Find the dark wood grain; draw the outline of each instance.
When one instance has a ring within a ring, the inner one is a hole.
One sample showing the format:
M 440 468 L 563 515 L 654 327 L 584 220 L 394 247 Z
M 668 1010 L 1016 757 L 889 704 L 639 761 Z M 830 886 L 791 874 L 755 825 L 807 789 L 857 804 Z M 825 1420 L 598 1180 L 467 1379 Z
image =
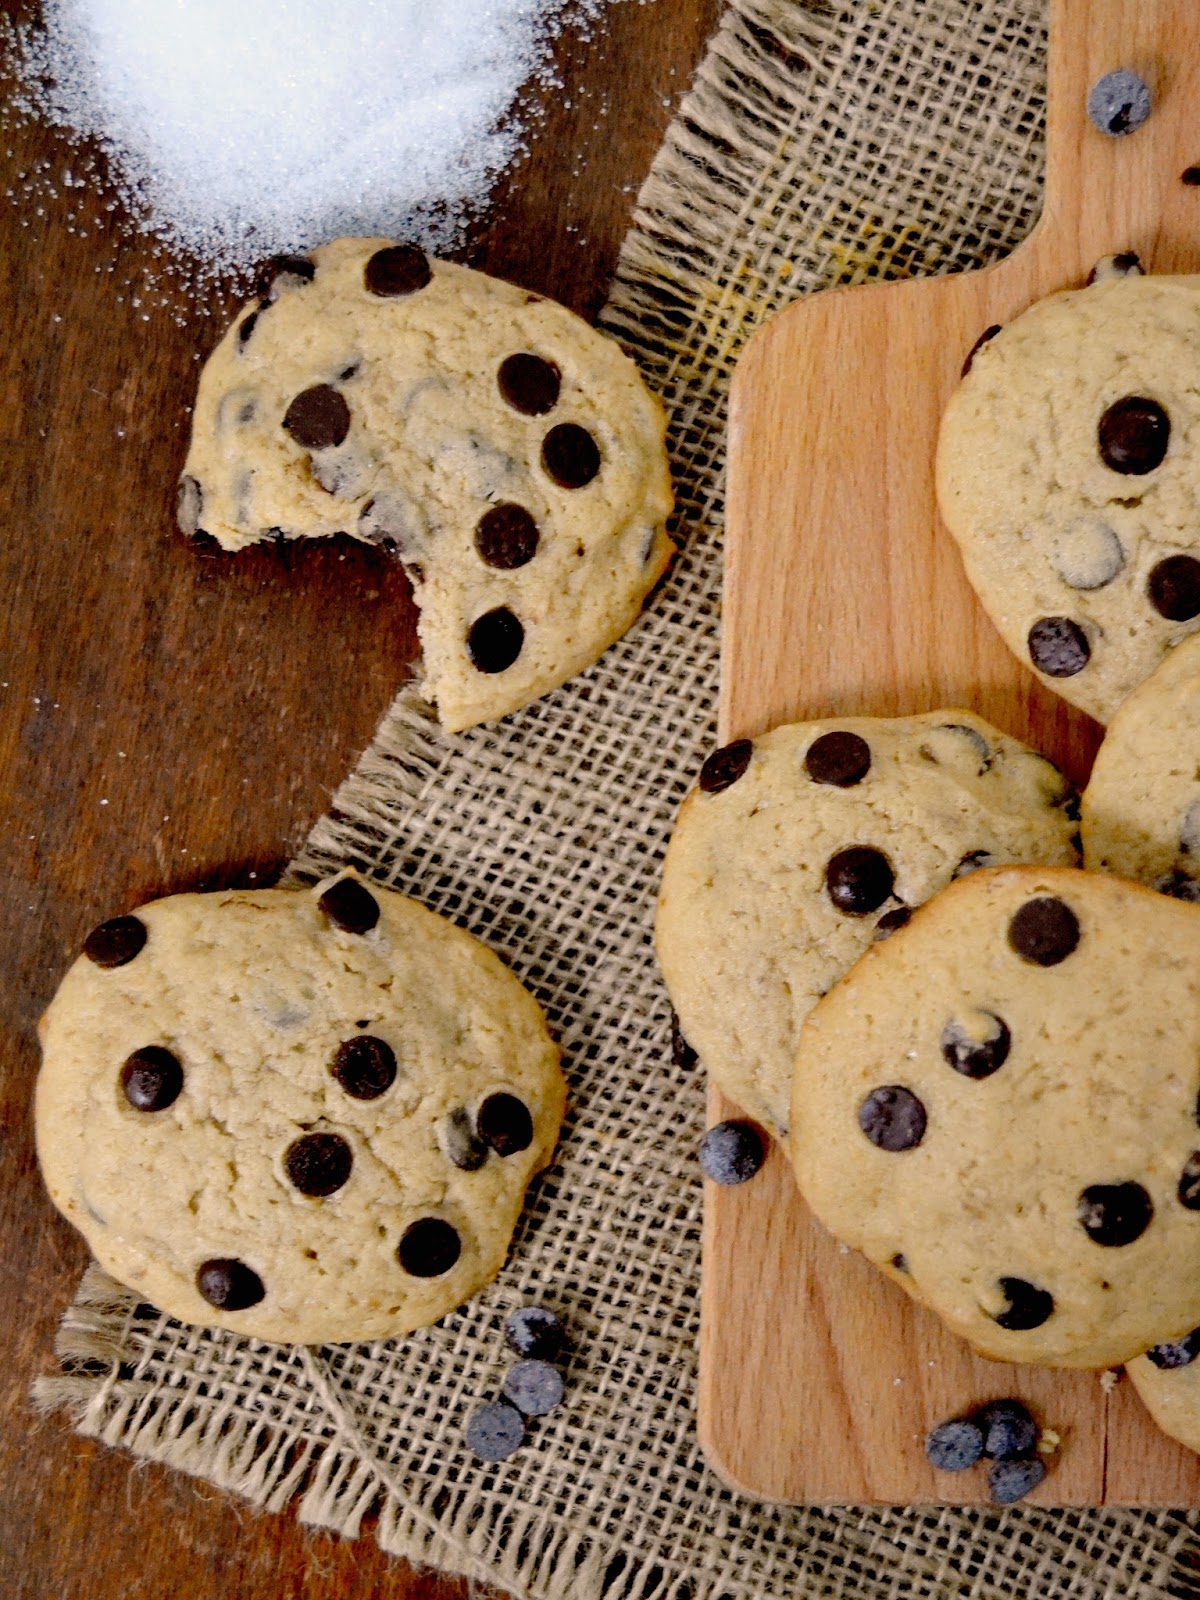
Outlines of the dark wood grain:
M 264 1516 L 200 1483 L 76 1438 L 60 1418 L 36 1419 L 26 1400 L 31 1379 L 52 1368 L 53 1332 L 87 1258 L 83 1245 L 46 1202 L 34 1162 L 29 1111 L 37 1060 L 35 1022 L 88 929 L 98 921 L 163 892 L 270 881 L 326 806 L 409 670 L 414 647 L 412 605 L 403 574 L 377 553 L 341 540 L 227 556 L 201 554 L 173 531 L 170 503 L 185 446 L 196 359 L 218 336 L 229 300 L 185 325 L 117 298 L 122 282 L 139 279 L 149 258 L 145 241 L 69 234 L 66 199 L 48 202 L 44 218 L 0 198 L 0 769 L 3 785 L 0 969 L 0 1284 L 0 1594 L 24 1600 L 229 1600 L 330 1600 L 356 1593 L 447 1600 L 466 1589 L 383 1558 L 370 1538 L 351 1543 L 302 1530 L 291 1516 Z M 589 35 L 575 29 L 560 41 L 560 84 L 530 92 L 539 114 L 530 148 L 473 234 L 464 258 L 592 315 L 603 300 L 637 190 L 719 12 L 718 1 L 610 5 Z M 1 190 L 40 159 L 64 160 L 64 144 L 42 129 L 0 143 Z

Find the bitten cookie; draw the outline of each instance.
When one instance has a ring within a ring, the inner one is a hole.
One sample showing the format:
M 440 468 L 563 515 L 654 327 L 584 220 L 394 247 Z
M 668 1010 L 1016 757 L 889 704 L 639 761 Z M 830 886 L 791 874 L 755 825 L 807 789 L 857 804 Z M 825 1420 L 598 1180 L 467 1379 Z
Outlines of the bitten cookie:
M 1123 705 L 1108 727 L 1083 798 L 1081 825 L 1085 864 L 1089 869 L 1131 878 L 1179 898 L 1200 901 L 1200 641 L 1199 637 L 1181 642 Z
M 154 902 L 94 930 L 48 1009 L 41 1027 L 44 1058 L 36 1093 L 37 1152 L 51 1197 L 111 1274 L 174 1317 L 280 1342 L 317 1343 L 389 1337 L 431 1323 L 463 1303 L 501 1268 L 529 1181 L 551 1158 L 563 1113 L 564 1081 L 539 1006 L 496 956 L 467 934 L 414 902 L 349 875 L 314 890 L 186 894 Z
M 347 534 L 394 550 L 413 579 L 427 691 L 450 731 L 502 716 L 549 691 L 589 664 L 629 628 L 672 553 L 663 525 L 672 505 L 662 408 L 618 345 L 561 306 L 496 279 L 378 239 L 342 239 L 302 257 L 276 262 L 257 303 L 238 318 L 203 368 L 179 499 L 179 523 L 186 532 L 204 531 L 232 551 L 260 539 Z
M 1025 867 L 981 872 L 951 886 L 886 943 L 872 949 L 811 1013 L 799 1041 L 790 1152 L 802 1191 L 820 1220 L 927 1304 L 982 1353 L 997 1359 L 1080 1367 L 1115 1365 L 1200 1324 L 1200 911 L 1121 880 L 1072 870 Z
M 1200 1347 L 1200 1326 L 1179 1339 L 1158 1345 L 1125 1365 L 1127 1374 L 1157 1425 L 1167 1434 L 1192 1450 L 1200 1452 Z
M 1134 276 L 1103 275 L 1087 288 L 1054 295 L 1038 303 L 978 347 L 943 419 L 937 454 L 937 491 L 941 514 L 960 547 L 969 579 L 1006 642 L 1055 691 L 1105 723 L 1177 641 L 1200 627 L 1200 458 L 1192 454 L 1200 422 L 1200 278 Z
M 739 741 L 711 755 L 681 810 L 664 865 L 656 928 L 659 960 L 685 1037 L 729 1095 L 777 1134 L 788 1126 L 793 1061 L 800 1025 L 813 1005 L 874 941 L 885 936 L 954 877 L 988 864 L 1025 861 L 1075 864 L 1075 797 L 1053 764 L 969 712 L 956 710 L 891 720 L 844 718 L 782 726 L 751 741 Z

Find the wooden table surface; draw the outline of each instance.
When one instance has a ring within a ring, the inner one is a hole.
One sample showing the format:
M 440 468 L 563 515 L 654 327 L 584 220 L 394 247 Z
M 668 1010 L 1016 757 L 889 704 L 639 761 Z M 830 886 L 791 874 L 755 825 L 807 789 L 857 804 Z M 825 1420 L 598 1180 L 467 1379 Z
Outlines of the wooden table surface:
M 165 312 L 133 305 L 128 288 L 151 260 L 146 240 L 69 232 L 67 213 L 79 191 L 19 206 L 2 193 L 42 159 L 63 167 L 70 152 L 57 134 L 33 128 L 0 137 L 0 740 L 5 807 L 0 878 L 0 1284 L 0 1594 L 8 1600 L 298 1600 L 368 1594 L 400 1600 L 452 1600 L 466 1588 L 384 1558 L 369 1537 L 350 1543 L 302 1529 L 290 1515 L 266 1516 L 200 1482 L 76 1437 L 61 1416 L 38 1419 L 27 1404 L 31 1379 L 53 1368 L 53 1333 L 87 1259 L 84 1245 L 46 1201 L 34 1160 L 30 1108 L 37 1058 L 35 1023 L 90 927 L 151 897 L 182 890 L 269 882 L 303 840 L 407 676 L 415 644 L 405 577 L 379 553 L 343 539 L 229 555 L 200 553 L 173 530 L 172 508 L 197 370 L 233 303 L 217 295 L 182 328 Z M 719 13 L 719 0 L 613 0 L 589 39 L 576 30 L 560 40 L 561 84 L 533 95 L 542 112 L 528 155 L 503 184 L 461 258 L 592 315 L 602 303 L 638 188 Z M 0 0 L 0 12 L 24 19 L 32 6 Z

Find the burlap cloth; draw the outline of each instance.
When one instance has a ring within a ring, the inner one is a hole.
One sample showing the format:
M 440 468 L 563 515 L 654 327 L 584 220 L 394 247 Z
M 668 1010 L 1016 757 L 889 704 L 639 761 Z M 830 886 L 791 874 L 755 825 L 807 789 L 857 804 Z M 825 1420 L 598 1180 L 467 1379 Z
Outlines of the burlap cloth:
M 370 1507 L 384 1548 L 533 1597 L 737 1600 L 788 1593 L 882 1597 L 1196 1595 L 1194 1515 L 1174 1512 L 803 1509 L 764 1506 L 733 1495 L 706 1469 L 694 1433 L 701 1187 L 695 1152 L 703 1125 L 703 1081 L 671 1063 L 668 1002 L 654 963 L 650 930 L 660 859 L 676 807 L 712 740 L 717 686 L 724 419 L 731 369 L 752 328 L 798 293 L 871 278 L 969 268 L 1000 255 L 1029 230 L 1039 206 L 1045 39 L 1041 0 L 734 0 L 644 187 L 603 321 L 637 357 L 669 409 L 684 553 L 648 615 L 596 668 L 504 724 L 448 739 L 404 693 L 293 869 L 304 880 L 350 858 L 488 940 L 540 998 L 564 1043 L 573 1099 L 558 1166 L 537 1187 L 501 1280 L 441 1325 L 404 1341 L 352 1347 L 276 1348 L 162 1319 L 92 1269 L 61 1327 L 62 1374 L 38 1384 L 39 1403 L 68 1406 L 80 1431 L 202 1476 L 255 1502 L 355 1536 Z M 462 1445 L 468 1411 L 496 1393 L 506 1362 L 500 1327 L 507 1311 L 533 1299 L 561 1309 L 573 1333 L 567 1405 L 536 1424 L 531 1443 L 501 1466 L 480 1464 Z

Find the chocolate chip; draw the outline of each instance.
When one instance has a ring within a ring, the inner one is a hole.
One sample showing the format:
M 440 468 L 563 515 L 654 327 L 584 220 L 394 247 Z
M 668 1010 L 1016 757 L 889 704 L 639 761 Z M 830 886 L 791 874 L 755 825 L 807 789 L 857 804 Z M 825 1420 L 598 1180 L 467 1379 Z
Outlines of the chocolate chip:
M 525 1427 L 521 1414 L 509 1403 L 501 1401 L 478 1406 L 468 1419 L 465 1430 L 465 1441 L 469 1449 L 482 1461 L 500 1462 L 512 1455 L 524 1443 Z
M 244 347 L 248 342 L 254 330 L 260 315 L 261 307 L 247 315 L 239 326 L 237 335 L 239 346 Z
M 148 932 L 146 926 L 138 917 L 130 915 L 109 920 L 94 929 L 84 942 L 83 953 L 96 965 L 105 969 L 113 969 L 131 962 L 140 952 L 147 942 Z
M 331 1063 L 331 1072 L 344 1091 L 353 1098 L 360 1100 L 373 1100 L 384 1094 L 394 1081 L 397 1073 L 397 1065 L 394 1051 L 383 1039 L 369 1035 L 358 1035 L 340 1044 Z
M 542 1360 L 551 1359 L 558 1353 L 565 1339 L 565 1328 L 560 1318 L 545 1308 L 533 1306 L 517 1309 L 507 1318 L 504 1333 L 507 1342 L 520 1356 Z
M 1034 1417 L 1025 1405 L 1017 1399 L 1006 1398 L 990 1402 L 974 1414 L 973 1420 L 983 1433 L 984 1453 L 995 1460 L 1015 1460 L 1029 1455 L 1036 1447 L 1040 1431 Z
M 889 1085 L 873 1089 L 861 1103 L 858 1113 L 859 1126 L 868 1139 L 882 1150 L 897 1153 L 913 1149 L 921 1143 L 927 1128 L 927 1117 L 923 1103 L 912 1091 L 900 1085 Z
M 257 273 L 255 283 L 255 292 L 261 299 L 272 300 L 276 297 L 272 292 L 278 279 L 285 276 L 303 283 L 311 282 L 315 276 L 316 266 L 309 258 L 299 255 L 277 255 L 262 264 Z
M 200 1294 L 212 1307 L 227 1311 L 240 1311 L 260 1303 L 264 1298 L 265 1290 L 262 1280 L 249 1266 L 234 1258 L 213 1258 L 204 1262 L 197 1271 L 196 1284 Z
M 1144 1233 L 1153 1218 L 1153 1206 L 1150 1196 L 1141 1184 L 1130 1181 L 1112 1185 L 1090 1185 L 1080 1193 L 1077 1209 L 1077 1217 L 1088 1236 L 1097 1244 L 1107 1247 L 1121 1247 L 1132 1243 Z
M 450 1224 L 439 1218 L 427 1217 L 412 1223 L 402 1237 L 397 1250 L 398 1261 L 406 1273 L 419 1278 L 431 1278 L 443 1275 L 455 1265 L 461 1253 L 461 1241 L 457 1232 Z
M 374 928 L 379 919 L 379 905 L 368 889 L 356 879 L 348 877 L 339 880 L 326 889 L 319 899 L 319 906 L 331 923 L 344 931 L 358 935 L 364 934 Z
M 1055 1310 L 1052 1294 L 1024 1280 L 1014 1277 L 1002 1277 L 997 1282 L 1008 1303 L 1004 1310 L 994 1315 L 993 1320 L 1000 1326 L 1011 1331 L 1028 1331 L 1043 1325 Z
M 909 1273 L 909 1268 L 906 1256 L 902 1253 L 896 1253 L 891 1258 L 890 1265 L 896 1270 L 903 1273 Z
M 1200 901 L 1200 883 L 1189 873 L 1178 866 L 1158 879 L 1153 886 L 1158 892 L 1180 900 L 1195 903 Z
M 995 1503 L 1007 1505 L 1015 1503 L 1031 1492 L 1044 1480 L 1046 1472 L 1045 1462 L 1039 1457 L 1033 1456 L 1017 1460 L 1006 1460 L 993 1462 L 988 1470 L 988 1480 L 991 1497 Z
M 512 408 L 523 414 L 533 416 L 544 415 L 553 409 L 559 398 L 561 383 L 561 372 L 555 364 L 532 353 L 524 352 L 507 357 L 498 369 L 497 380 L 501 395 Z
M 829 897 L 838 910 L 847 915 L 863 916 L 877 910 L 893 892 L 894 874 L 887 857 L 879 850 L 869 847 L 852 847 L 833 855 L 826 868 L 825 881 Z
M 881 942 L 910 921 L 913 914 L 911 908 L 901 905 L 889 910 L 881 915 L 876 924 L 873 937 L 873 942 Z
M 1183 1168 L 1177 1190 L 1177 1196 L 1180 1204 L 1190 1210 L 1200 1210 L 1200 1151 L 1195 1151 L 1188 1158 Z
M 805 754 L 805 766 L 809 776 L 816 783 L 844 788 L 857 785 L 869 773 L 872 759 L 870 747 L 862 737 L 850 731 L 832 731 L 818 737 Z
M 942 1471 L 963 1471 L 974 1465 L 983 1456 L 983 1436 L 979 1427 L 970 1420 L 951 1420 L 938 1425 L 926 1436 L 925 1453 L 931 1465 Z
M 503 1381 L 503 1394 L 524 1416 L 543 1416 L 554 1410 L 562 1402 L 565 1386 L 561 1373 L 551 1364 L 543 1360 L 530 1359 L 519 1362 L 510 1369 Z
M 1196 1328 L 1179 1340 L 1163 1342 L 1151 1348 L 1145 1352 L 1150 1362 L 1161 1370 L 1177 1370 L 1192 1364 L 1200 1353 L 1200 1328 Z
M 472 623 L 467 635 L 467 648 L 473 664 L 481 673 L 494 674 L 507 670 L 519 657 L 524 643 L 524 628 L 517 616 L 507 607 L 501 606 L 485 613 Z
M 475 530 L 475 545 L 480 556 L 487 565 L 502 570 L 512 570 L 527 564 L 536 553 L 539 541 L 539 527 L 530 512 L 518 503 L 504 503 L 492 507 L 480 518 Z
M 1102 415 L 1098 428 L 1098 441 L 1101 458 L 1110 469 L 1124 475 L 1144 475 L 1159 467 L 1166 454 L 1171 428 L 1169 416 L 1158 402 L 1144 396 L 1125 396 L 1111 404 Z
M 460 1170 L 471 1172 L 479 1170 L 487 1160 L 490 1147 L 479 1137 L 472 1119 L 464 1107 L 452 1109 L 441 1125 L 441 1132 L 443 1147 L 449 1160 Z
M 753 742 L 748 739 L 739 739 L 717 749 L 706 758 L 699 775 L 699 786 L 702 791 L 709 794 L 719 793 L 731 787 L 747 771 L 753 752 Z
M 1072 619 L 1060 615 L 1039 618 L 1030 628 L 1027 641 L 1030 658 L 1035 668 L 1049 676 L 1059 678 L 1074 676 L 1086 667 L 1090 658 L 1090 646 L 1083 628 Z
M 320 1132 L 306 1135 L 296 1140 L 289 1146 L 284 1159 L 285 1171 L 291 1183 L 305 1195 L 316 1198 L 323 1198 L 341 1189 L 349 1179 L 353 1164 L 353 1152 L 348 1142 L 336 1133 Z
M 527 1149 L 533 1141 L 534 1131 L 532 1117 L 526 1105 L 514 1095 L 501 1092 L 488 1096 L 480 1105 L 476 1121 L 478 1135 L 503 1158 Z
M 591 482 L 600 470 L 601 460 L 599 449 L 590 432 L 573 422 L 556 425 L 547 433 L 542 443 L 541 458 L 543 467 L 553 482 L 566 489 L 578 489 Z
M 722 1186 L 737 1186 L 752 1179 L 762 1167 L 766 1152 L 762 1135 L 752 1123 L 742 1120 L 731 1119 L 720 1123 L 707 1130 L 700 1144 L 698 1153 L 701 1169 L 710 1180 Z
M 138 1049 L 127 1058 L 121 1070 L 120 1082 L 128 1103 L 141 1112 L 156 1112 L 167 1108 L 177 1099 L 183 1088 L 183 1070 L 181 1062 L 173 1053 L 163 1047 L 151 1045 Z
M 991 1012 L 980 1011 L 975 1014 L 983 1024 L 972 1027 L 952 1019 L 943 1030 L 940 1043 L 943 1057 L 954 1070 L 974 1080 L 986 1078 L 999 1069 L 1007 1059 L 1011 1049 L 1011 1033 L 1005 1022 Z
M 965 359 L 961 371 L 961 375 L 964 379 L 972 368 L 975 357 L 981 348 L 1002 331 L 1002 325 L 996 324 L 988 327 L 983 331 L 972 346 Z
M 1112 137 L 1119 137 L 1133 133 L 1147 121 L 1152 107 L 1151 91 L 1145 79 L 1131 69 L 1119 68 L 1108 72 L 1099 78 L 1090 90 L 1086 104 L 1089 118 L 1100 131 Z
M 1044 967 L 1057 965 L 1073 953 L 1079 942 L 1080 932 L 1078 920 L 1069 906 L 1061 898 L 1045 896 L 1031 899 L 1020 907 L 1011 920 L 1008 932 L 1008 941 L 1014 952 L 1028 962 Z
M 292 400 L 283 419 L 282 425 L 299 445 L 310 450 L 321 450 L 338 446 L 344 441 L 350 428 L 351 414 L 346 401 L 339 391 L 327 384 L 320 384 L 303 391 Z
M 1134 252 L 1122 252 L 1101 258 L 1091 270 L 1086 281 L 1089 286 L 1099 280 L 1145 275 L 1139 256 Z
M 1185 169 L 1181 175 L 1181 180 L 1184 185 L 1190 187 L 1200 187 L 1200 166 L 1190 166 Z
M 1188 621 L 1200 614 L 1200 561 L 1188 555 L 1179 554 L 1163 559 L 1150 571 L 1147 588 L 1151 604 L 1165 619 L 1173 621 Z
M 180 478 L 176 493 L 176 522 L 181 533 L 188 537 L 194 537 L 199 532 L 203 508 L 203 492 L 199 481 L 190 475 L 185 474 Z
M 380 297 L 395 297 L 409 295 L 422 289 L 431 281 L 432 273 L 428 258 L 419 247 L 412 245 L 398 245 L 384 248 L 374 253 L 367 262 L 364 271 L 364 285 L 369 292 Z
M 698 1054 L 688 1042 L 682 1032 L 677 1014 L 672 1010 L 671 1021 L 671 1045 L 672 1061 L 675 1066 L 684 1070 L 691 1070 L 698 1064 Z

